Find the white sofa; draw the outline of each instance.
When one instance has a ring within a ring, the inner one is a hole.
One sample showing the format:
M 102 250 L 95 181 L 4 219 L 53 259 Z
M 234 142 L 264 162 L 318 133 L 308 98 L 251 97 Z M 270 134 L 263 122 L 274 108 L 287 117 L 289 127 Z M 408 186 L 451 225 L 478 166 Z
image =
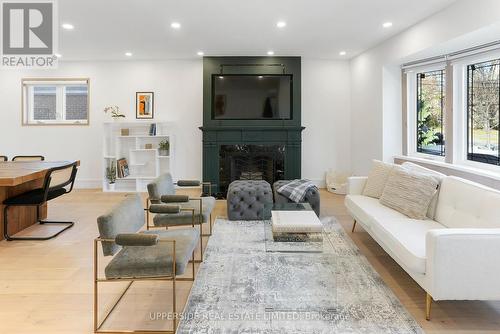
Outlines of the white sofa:
M 451 176 L 445 176 L 441 184 L 434 219 L 420 220 L 411 219 L 404 215 L 379 203 L 378 199 L 362 195 L 367 177 L 351 177 L 348 181 L 348 194 L 345 199 L 345 204 L 354 221 L 359 223 L 379 244 L 427 293 L 426 306 L 426 319 L 430 319 L 431 300 L 500 300 L 500 192 L 473 182 Z

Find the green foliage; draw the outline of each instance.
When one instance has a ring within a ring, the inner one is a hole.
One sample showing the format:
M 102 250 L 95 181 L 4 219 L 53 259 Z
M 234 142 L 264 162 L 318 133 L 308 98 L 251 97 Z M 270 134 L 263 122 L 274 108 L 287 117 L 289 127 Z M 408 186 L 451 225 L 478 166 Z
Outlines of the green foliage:
M 442 96 L 442 85 L 440 74 L 435 72 L 431 72 L 422 77 L 419 77 L 421 90 L 420 88 L 418 101 L 417 138 L 417 143 L 418 147 L 423 147 L 435 144 L 442 144 L 442 132 L 441 134 L 443 105 Z
M 164 140 L 159 143 L 159 148 L 160 150 L 164 150 L 168 151 L 170 147 L 170 144 L 168 140 Z
M 110 184 L 111 184 L 115 183 L 116 179 L 116 166 L 114 162 L 112 162 L 109 167 L 106 168 L 106 177 Z

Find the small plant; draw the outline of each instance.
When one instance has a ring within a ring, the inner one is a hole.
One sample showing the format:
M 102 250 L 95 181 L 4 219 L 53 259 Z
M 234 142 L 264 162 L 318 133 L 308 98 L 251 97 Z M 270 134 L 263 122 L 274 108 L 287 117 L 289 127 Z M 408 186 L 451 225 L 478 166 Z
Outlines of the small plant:
M 164 140 L 159 143 L 159 150 L 166 151 L 168 151 L 170 146 L 170 144 L 168 140 Z
M 116 106 L 109 106 L 104 108 L 104 113 L 111 113 L 111 117 L 114 118 L 125 118 L 125 115 L 120 113 L 119 111 L 119 107 L 115 105 Z
M 168 156 L 169 152 L 170 144 L 168 140 L 162 140 L 159 144 L 159 148 L 158 148 L 160 157 L 161 156 Z
M 109 167 L 106 168 L 106 177 L 108 181 L 110 184 L 114 184 L 116 180 L 116 167 L 114 163 L 111 163 Z

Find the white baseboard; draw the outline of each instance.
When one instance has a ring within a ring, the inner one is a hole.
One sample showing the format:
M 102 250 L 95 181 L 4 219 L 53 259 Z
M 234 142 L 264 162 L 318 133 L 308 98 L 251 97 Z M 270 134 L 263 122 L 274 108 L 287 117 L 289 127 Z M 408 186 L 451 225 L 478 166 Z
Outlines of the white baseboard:
M 75 189 L 91 189 L 102 188 L 102 180 L 100 179 L 83 179 L 77 178 L 75 181 L 75 186 L 74 184 Z M 309 179 L 319 188 L 326 188 L 326 183 L 324 179 Z
M 310 181 L 311 181 L 319 188 L 326 188 L 326 181 L 323 179 L 310 179 Z

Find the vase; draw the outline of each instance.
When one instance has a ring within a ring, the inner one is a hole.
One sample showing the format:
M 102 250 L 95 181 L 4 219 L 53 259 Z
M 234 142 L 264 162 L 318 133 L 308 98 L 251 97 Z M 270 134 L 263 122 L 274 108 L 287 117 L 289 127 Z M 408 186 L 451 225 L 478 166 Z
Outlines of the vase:
M 162 156 L 168 156 L 169 150 L 165 150 L 159 149 L 159 155 Z
M 108 190 L 111 191 L 115 191 L 115 183 L 108 183 Z

